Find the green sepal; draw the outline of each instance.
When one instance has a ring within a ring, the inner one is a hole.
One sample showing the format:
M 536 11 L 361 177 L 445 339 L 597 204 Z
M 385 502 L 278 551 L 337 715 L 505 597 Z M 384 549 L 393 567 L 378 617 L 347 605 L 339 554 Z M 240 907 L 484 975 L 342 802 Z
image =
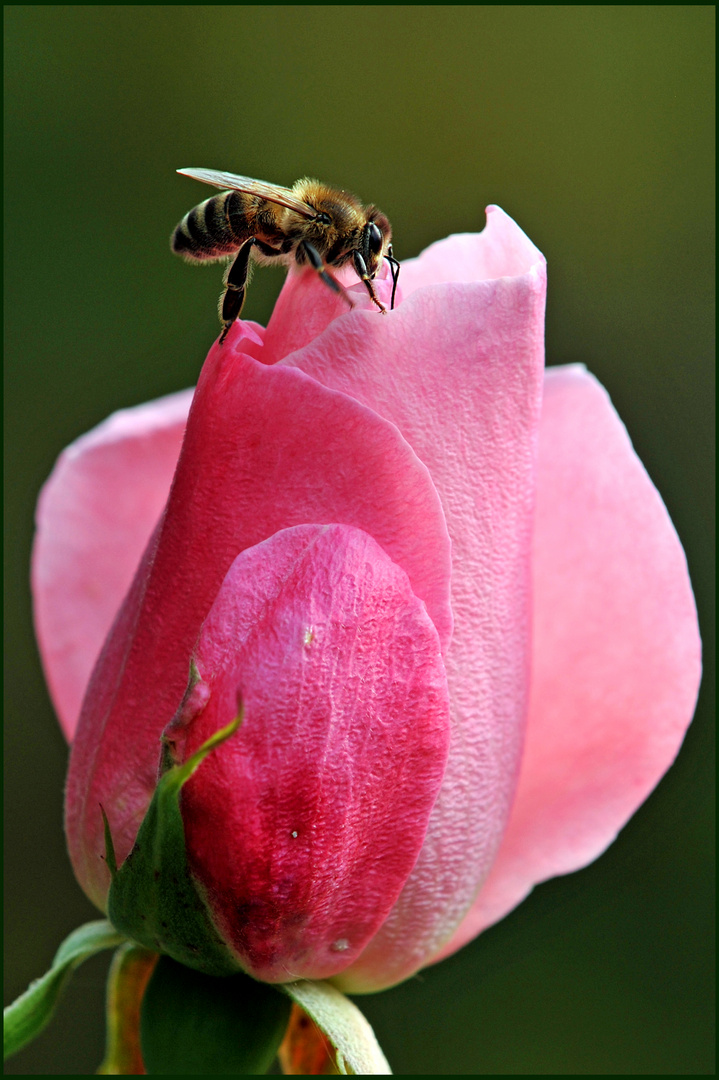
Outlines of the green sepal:
M 14 1054 L 38 1035 L 51 1019 L 58 1001 L 74 970 L 78 965 L 99 951 L 117 947 L 125 940 L 107 920 L 101 920 L 84 924 L 67 937 L 59 948 L 49 971 L 31 984 L 23 994 L 4 1010 L 4 1058 Z
M 380 1047 L 369 1023 L 356 1005 L 329 982 L 302 980 L 293 983 L 283 984 L 281 988 L 312 1020 L 324 1034 L 333 1049 L 338 1073 L 344 1075 L 389 1075 L 392 1071 Z
M 132 850 L 120 867 L 116 868 L 115 855 L 109 825 L 105 817 L 106 856 L 112 879 L 108 900 L 108 914 L 112 923 L 121 933 L 148 949 L 168 955 L 181 963 L 211 975 L 230 975 L 239 971 L 241 967 L 216 929 L 200 885 L 191 875 L 186 854 L 184 829 L 179 800 L 182 787 L 208 754 L 236 732 L 242 721 L 242 711 L 232 723 L 221 729 L 202 745 L 199 750 L 181 765 L 170 764 L 166 755 L 167 769 L 161 776 Z
M 148 1074 L 169 1075 L 256 1075 L 266 1073 L 273 1062 L 287 1026 L 290 1013 L 290 1000 L 271 985 L 258 982 L 243 974 L 220 979 L 188 968 L 161 955 L 147 986 L 141 1007 L 140 1036 L 143 1060 Z
M 145 1073 L 140 1046 L 140 1014 L 142 998 L 159 955 L 127 941 L 115 951 L 108 975 L 106 998 L 106 1047 L 104 1059 L 95 1074 L 102 1075 L 137 1075 Z

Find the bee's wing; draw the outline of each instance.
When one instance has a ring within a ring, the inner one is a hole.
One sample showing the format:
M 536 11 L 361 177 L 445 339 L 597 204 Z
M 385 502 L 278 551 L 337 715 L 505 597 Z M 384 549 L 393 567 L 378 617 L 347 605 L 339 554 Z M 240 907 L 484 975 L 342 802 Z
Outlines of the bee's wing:
M 204 169 L 187 168 L 176 171 L 180 174 L 185 175 L 221 189 L 230 189 L 244 192 L 283 206 L 307 218 L 315 218 L 318 212 L 295 197 L 291 190 L 280 186 L 266 183 L 254 179 L 220 171 Z

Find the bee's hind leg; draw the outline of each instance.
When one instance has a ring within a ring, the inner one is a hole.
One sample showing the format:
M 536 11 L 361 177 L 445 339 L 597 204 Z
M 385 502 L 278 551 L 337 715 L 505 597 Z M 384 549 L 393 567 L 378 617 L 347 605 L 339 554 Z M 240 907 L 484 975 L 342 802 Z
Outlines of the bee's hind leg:
M 321 280 L 331 289 L 345 299 L 351 308 L 354 307 L 354 303 L 350 295 L 344 287 L 326 268 L 319 253 L 313 245 L 306 241 L 301 241 L 298 248 L 312 268 L 317 272 Z
M 251 251 L 254 244 L 254 238 L 250 238 L 240 248 L 233 262 L 229 265 L 224 277 L 225 290 L 220 303 L 220 316 L 223 326 L 219 341 L 222 343 L 234 321 L 239 317 L 244 303 Z

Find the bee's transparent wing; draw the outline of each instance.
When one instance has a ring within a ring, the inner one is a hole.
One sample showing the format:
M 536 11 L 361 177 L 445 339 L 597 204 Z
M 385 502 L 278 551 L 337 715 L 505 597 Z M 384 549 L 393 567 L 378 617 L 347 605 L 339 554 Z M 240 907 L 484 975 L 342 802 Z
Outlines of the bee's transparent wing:
M 296 198 L 290 189 L 249 178 L 225 172 L 205 169 L 185 168 L 176 171 L 181 174 L 221 189 L 228 189 L 240 191 L 269 201 L 284 206 L 302 216 L 309 218 L 316 218 L 317 211 Z

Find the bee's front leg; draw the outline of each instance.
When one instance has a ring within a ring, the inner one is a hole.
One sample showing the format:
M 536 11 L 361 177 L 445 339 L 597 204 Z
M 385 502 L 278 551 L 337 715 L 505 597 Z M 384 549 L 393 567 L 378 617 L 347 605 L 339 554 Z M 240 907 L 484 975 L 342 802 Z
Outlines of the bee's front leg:
M 386 309 L 377 297 L 370 277 L 368 273 L 366 264 L 364 259 L 360 252 L 355 250 L 353 253 L 353 265 L 358 275 L 365 286 L 373 303 L 378 307 L 381 313 L 387 314 Z
M 326 285 L 345 299 L 351 308 L 354 307 L 354 303 L 350 295 L 344 287 L 326 268 L 319 253 L 311 243 L 303 240 L 298 245 L 297 250 L 319 275 L 320 278 Z
M 249 238 L 240 248 L 233 262 L 229 265 L 224 277 L 225 291 L 220 302 L 220 317 L 223 324 L 223 329 L 219 339 L 221 345 L 233 323 L 239 316 L 244 303 L 251 251 L 255 242 L 253 238 Z

